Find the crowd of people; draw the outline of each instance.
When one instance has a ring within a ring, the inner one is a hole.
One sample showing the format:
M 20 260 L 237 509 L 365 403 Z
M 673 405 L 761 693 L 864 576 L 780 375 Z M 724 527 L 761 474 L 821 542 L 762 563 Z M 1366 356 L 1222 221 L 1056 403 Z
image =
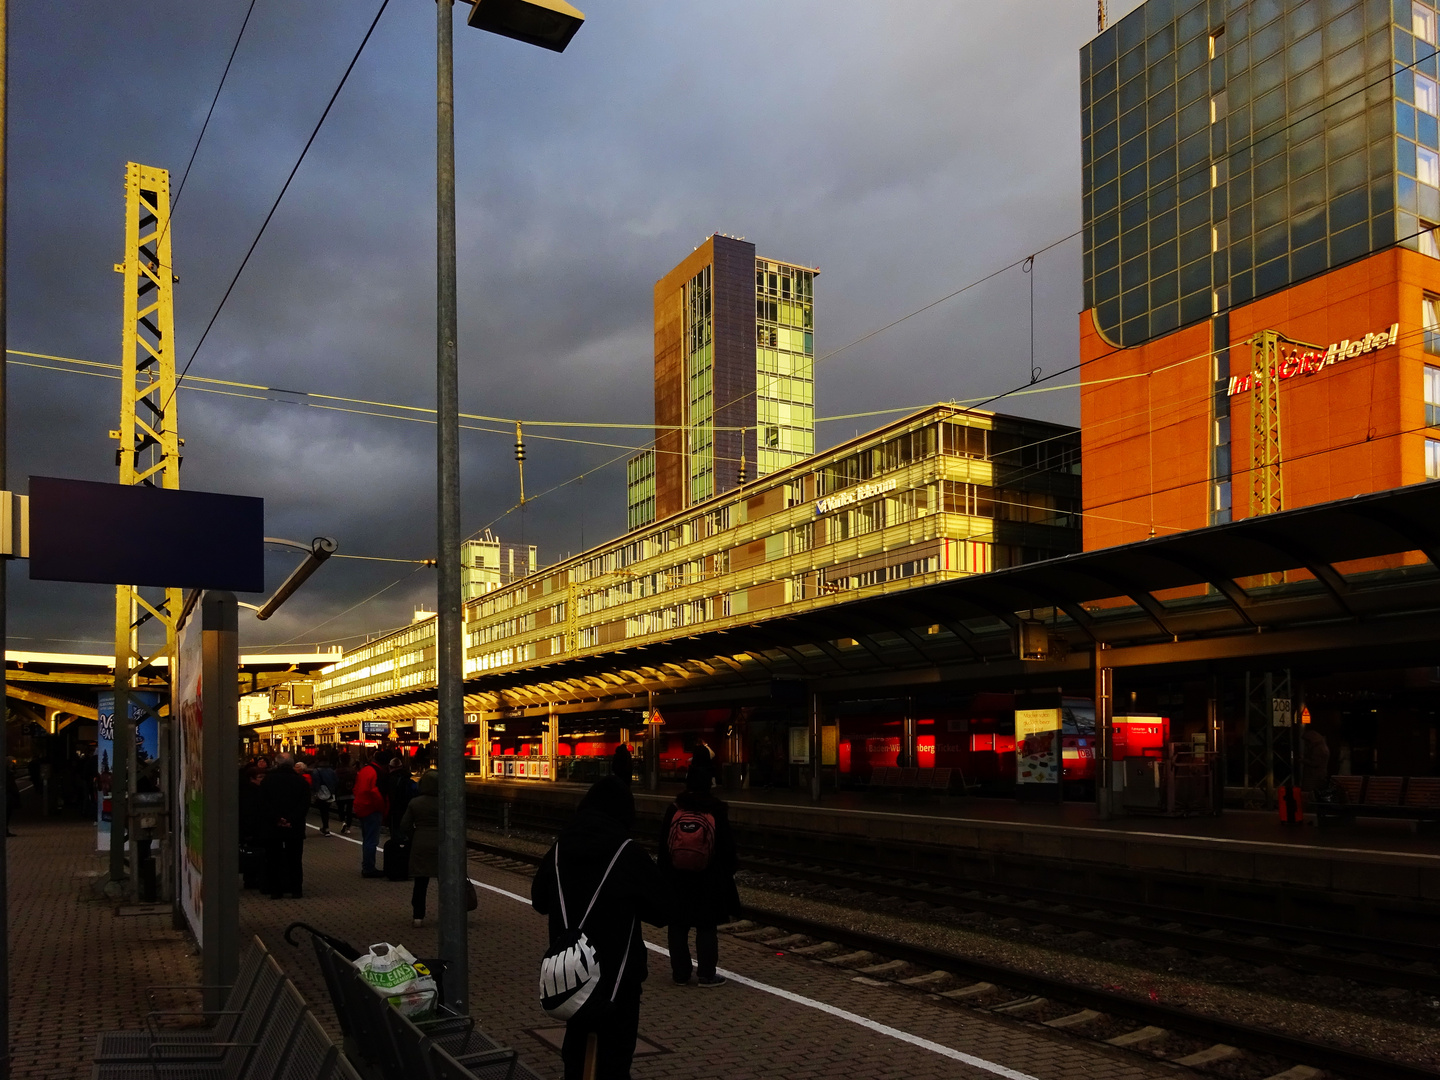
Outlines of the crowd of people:
M 392 837 L 425 830 L 409 825 L 406 811 L 435 784 L 423 751 L 408 757 L 385 743 L 378 748 L 359 746 L 351 752 L 298 756 L 289 751 L 249 758 L 241 769 L 239 796 L 241 866 L 245 887 L 266 891 L 274 899 L 302 896 L 304 847 L 310 811 L 319 813 L 319 837 L 331 837 L 332 814 L 343 836 L 358 826 L 361 838 L 361 877 L 386 878 L 377 861 L 382 829 L 388 828 Z M 424 894 L 434 866 L 422 856 L 417 865 L 431 871 L 415 881 L 415 916 L 418 926 L 424 917 Z
M 582 939 L 593 953 L 593 980 L 581 1007 L 568 1011 L 562 1055 L 566 1080 L 581 1080 L 588 1052 L 595 1059 L 597 1080 L 625 1080 L 629 1075 L 637 1038 L 642 987 L 649 974 L 641 923 L 667 928 L 671 977 L 676 984 L 715 988 L 727 982 L 718 969 L 718 924 L 739 915 L 736 847 L 726 804 L 716 796 L 716 772 L 710 750 L 702 744 L 693 753 L 683 789 L 664 813 L 655 858 L 633 840 L 636 818 L 630 751 L 622 744 L 612 759 L 611 773 L 588 789 L 574 816 L 545 856 L 532 884 L 532 906 L 548 919 L 551 943 Z M 424 925 L 429 881 L 439 875 L 439 780 L 423 753 L 408 759 L 385 746 L 299 759 L 290 752 L 248 760 L 242 770 L 240 810 L 242 861 L 246 887 L 265 890 L 274 899 L 303 896 L 303 854 L 309 812 L 319 811 L 321 837 L 329 836 L 333 813 L 342 836 L 358 825 L 361 842 L 360 876 L 395 879 L 392 865 L 377 866 L 382 830 L 388 828 L 392 842 L 385 863 L 403 856 L 411 888 L 413 925 Z

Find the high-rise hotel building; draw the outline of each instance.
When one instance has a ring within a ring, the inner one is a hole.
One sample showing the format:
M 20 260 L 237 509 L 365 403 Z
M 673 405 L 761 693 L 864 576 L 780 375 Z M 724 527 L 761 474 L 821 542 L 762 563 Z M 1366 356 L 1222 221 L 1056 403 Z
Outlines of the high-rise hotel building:
M 743 240 L 714 234 L 656 283 L 654 294 L 654 390 L 656 435 L 654 448 L 632 457 L 627 466 L 627 530 L 634 530 L 736 487 L 742 476 L 752 480 L 786 467 L 815 452 L 813 370 L 813 292 L 816 269 L 757 257 L 754 245 Z
M 1083 156 L 1084 302 L 1081 324 L 1085 545 L 1091 549 L 1163 533 L 1440 477 L 1440 383 L 1440 70 L 1436 70 L 1437 12 L 1426 0 L 1150 0 L 1083 47 L 1080 56 Z

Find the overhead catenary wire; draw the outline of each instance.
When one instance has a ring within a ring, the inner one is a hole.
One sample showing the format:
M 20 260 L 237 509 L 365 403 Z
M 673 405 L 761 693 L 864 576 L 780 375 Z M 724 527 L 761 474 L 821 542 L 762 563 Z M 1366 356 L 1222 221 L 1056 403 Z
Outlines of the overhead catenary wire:
M 250 1 L 203 123 L 171 202 L 170 210 L 172 218 L 182 196 L 187 179 L 206 134 L 217 104 L 227 80 L 236 55 L 256 5 L 256 0 Z M 165 226 L 169 228 L 169 218 Z
M 311 147 L 388 5 L 389 0 L 381 0 L 378 10 L 317 122 L 230 282 L 184 366 L 176 379 L 176 387 L 171 392 L 171 398 L 183 381 L 228 300 Z M 168 406 L 170 398 L 161 407 Z

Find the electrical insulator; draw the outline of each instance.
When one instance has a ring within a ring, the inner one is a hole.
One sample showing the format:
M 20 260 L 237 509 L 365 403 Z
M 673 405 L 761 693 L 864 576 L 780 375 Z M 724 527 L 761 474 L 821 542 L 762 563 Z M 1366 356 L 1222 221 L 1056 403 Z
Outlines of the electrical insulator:
M 525 444 L 521 441 L 517 441 L 514 445 L 515 460 L 522 463 L 525 459 Z

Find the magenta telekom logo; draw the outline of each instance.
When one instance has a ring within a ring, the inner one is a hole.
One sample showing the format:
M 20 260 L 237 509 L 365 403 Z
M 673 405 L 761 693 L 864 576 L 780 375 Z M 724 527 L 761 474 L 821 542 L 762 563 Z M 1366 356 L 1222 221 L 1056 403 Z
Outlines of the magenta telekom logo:
M 1279 347 L 1278 378 L 1283 381 L 1299 376 L 1312 376 L 1331 365 L 1396 344 L 1399 327 L 1398 321 L 1385 330 L 1365 334 L 1363 338 L 1332 343 L 1324 350 L 1281 342 Z M 1257 371 L 1231 376 L 1226 394 L 1231 397 L 1253 390 Z

